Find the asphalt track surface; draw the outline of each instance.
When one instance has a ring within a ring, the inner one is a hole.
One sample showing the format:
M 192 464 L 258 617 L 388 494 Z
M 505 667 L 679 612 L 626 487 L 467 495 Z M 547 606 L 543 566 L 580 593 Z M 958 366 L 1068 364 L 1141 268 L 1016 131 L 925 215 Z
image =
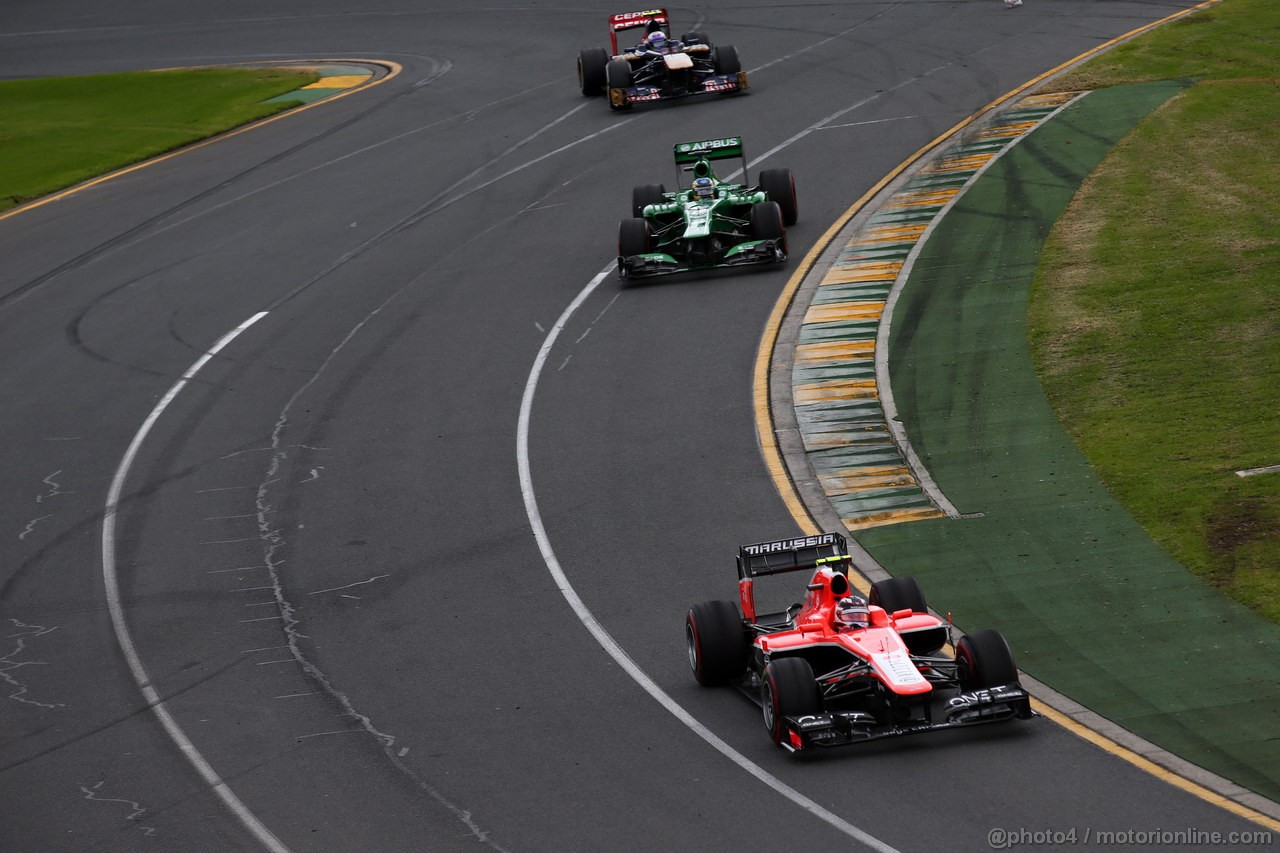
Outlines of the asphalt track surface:
M 1044 721 L 894 741 L 796 763 L 768 743 L 754 707 L 733 694 L 696 688 L 685 663 L 680 620 L 691 601 L 732 595 L 735 545 L 795 532 L 754 436 L 750 375 L 761 330 L 793 266 L 624 288 L 608 278 L 583 299 L 544 356 L 528 419 L 528 487 L 522 494 L 517 435 L 531 373 L 557 320 L 609 262 L 632 184 L 670 179 L 673 142 L 743 132 L 750 152 L 797 171 L 802 221 L 789 234 L 797 257 L 865 190 L 938 133 L 1038 73 L 1190 2 L 1034 0 L 1011 12 L 995 0 L 673 8 L 678 30 L 696 27 L 738 47 L 754 84 L 751 95 L 616 114 L 577 95 L 572 64 L 578 48 L 604 43 L 609 3 L 559 7 L 308 3 L 96 4 L 10 2 L 0 38 L 0 78 L 277 59 L 384 58 L 404 68 L 386 83 L 0 221 L 0 437 L 7 448 L 2 509 L 0 795 L 6 804 L 0 847 L 7 851 L 443 850 L 574 851 L 924 849 L 987 850 L 989 829 L 1246 831 L 1257 828 L 1132 768 Z M 584 626 L 543 559 L 548 542 L 569 585 L 637 670 L 744 760 L 737 764 L 643 690 Z M 188 755 L 145 702 L 111 619 L 103 562 L 115 563 L 123 622 Z M 223 336 L 266 311 L 194 374 L 150 426 L 122 482 L 120 465 L 156 406 Z M 541 548 L 527 510 L 532 498 L 545 539 Z

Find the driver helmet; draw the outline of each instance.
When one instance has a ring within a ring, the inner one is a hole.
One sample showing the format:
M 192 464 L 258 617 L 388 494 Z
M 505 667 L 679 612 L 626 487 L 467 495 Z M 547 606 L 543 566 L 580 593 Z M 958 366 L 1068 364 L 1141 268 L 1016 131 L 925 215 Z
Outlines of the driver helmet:
M 692 185 L 692 191 L 695 198 L 700 200 L 713 199 L 716 195 L 714 183 L 711 178 L 705 177 L 694 178 Z
M 667 43 L 667 36 L 661 31 L 655 31 L 647 35 L 645 41 L 646 47 L 651 50 L 662 52 L 666 49 Z
M 837 603 L 835 611 L 835 620 L 838 628 L 864 628 L 870 625 L 870 615 L 867 601 L 859 596 L 847 596 Z

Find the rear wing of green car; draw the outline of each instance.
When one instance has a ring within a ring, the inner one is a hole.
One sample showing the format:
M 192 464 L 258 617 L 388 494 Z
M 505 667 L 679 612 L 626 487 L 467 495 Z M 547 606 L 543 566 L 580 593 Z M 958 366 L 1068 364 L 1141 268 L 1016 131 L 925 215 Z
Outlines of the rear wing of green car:
M 713 160 L 732 159 L 742 159 L 742 184 L 747 185 L 747 164 L 741 135 L 722 138 L 678 143 L 672 148 L 679 182 L 683 186 L 682 172 L 692 171 L 695 177 L 707 176 L 711 171 L 708 163 Z

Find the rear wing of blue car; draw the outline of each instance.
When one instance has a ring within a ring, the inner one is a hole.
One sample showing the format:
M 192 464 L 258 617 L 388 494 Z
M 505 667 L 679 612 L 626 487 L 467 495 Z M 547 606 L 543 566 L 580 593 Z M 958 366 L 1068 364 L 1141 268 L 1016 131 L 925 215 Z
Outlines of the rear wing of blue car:
M 846 538 L 842 535 L 835 532 L 740 546 L 737 561 L 740 581 L 766 575 L 771 575 L 803 570 L 814 570 L 825 565 L 838 572 L 847 574 L 849 559 Z
M 742 184 L 748 184 L 745 151 L 741 135 L 716 139 L 678 143 L 672 148 L 679 182 L 683 186 L 682 172 L 692 171 L 695 177 L 709 176 L 710 171 L 709 161 L 728 159 L 742 159 Z

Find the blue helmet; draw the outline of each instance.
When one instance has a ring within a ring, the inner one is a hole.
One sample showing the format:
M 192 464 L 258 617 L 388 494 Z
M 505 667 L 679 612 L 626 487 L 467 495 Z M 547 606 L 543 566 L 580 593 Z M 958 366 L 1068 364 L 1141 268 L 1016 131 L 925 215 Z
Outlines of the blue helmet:
M 665 34 L 660 31 L 653 31 L 645 38 L 646 48 L 659 52 L 664 52 L 667 45 L 667 39 Z
M 710 199 L 714 198 L 716 194 L 714 181 L 710 178 L 706 177 L 701 177 L 694 179 L 691 186 L 694 197 L 698 199 Z

